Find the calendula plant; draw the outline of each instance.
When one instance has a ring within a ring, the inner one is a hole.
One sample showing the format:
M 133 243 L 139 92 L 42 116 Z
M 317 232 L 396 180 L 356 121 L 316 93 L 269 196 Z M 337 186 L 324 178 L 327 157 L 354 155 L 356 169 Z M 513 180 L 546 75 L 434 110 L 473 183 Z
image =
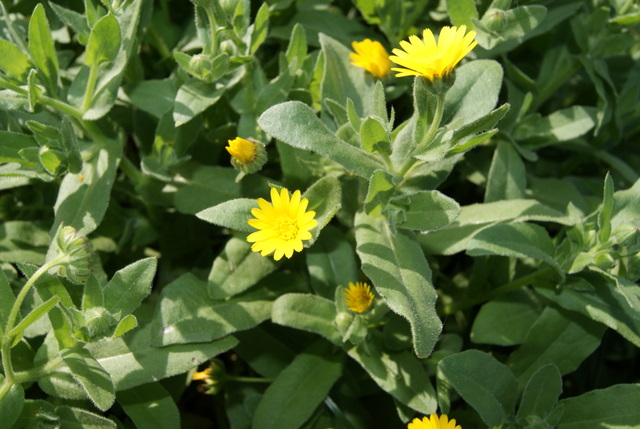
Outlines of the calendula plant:
M 143 0 L 27 1 L 0 1 L 0 426 L 10 428 L 168 428 L 212 426 L 239 429 L 349 429 L 379 427 L 415 429 L 633 427 L 640 421 L 637 361 L 640 342 L 640 205 L 638 138 L 640 87 L 640 8 L 632 1 L 457 1 L 203 0 L 176 2 Z

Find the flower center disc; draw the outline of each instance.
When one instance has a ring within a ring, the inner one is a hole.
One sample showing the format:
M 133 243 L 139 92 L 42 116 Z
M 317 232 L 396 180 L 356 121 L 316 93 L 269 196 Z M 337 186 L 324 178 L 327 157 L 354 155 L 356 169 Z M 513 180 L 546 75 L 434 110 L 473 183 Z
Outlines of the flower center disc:
M 292 240 L 296 238 L 299 230 L 296 220 L 291 218 L 283 218 L 278 219 L 274 229 L 277 231 L 278 235 L 282 240 L 287 241 Z

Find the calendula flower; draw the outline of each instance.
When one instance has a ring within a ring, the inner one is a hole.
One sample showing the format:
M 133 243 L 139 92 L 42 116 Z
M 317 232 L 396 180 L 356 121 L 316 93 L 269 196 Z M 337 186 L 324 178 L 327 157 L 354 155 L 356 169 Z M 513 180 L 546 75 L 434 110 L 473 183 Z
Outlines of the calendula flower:
M 255 252 L 260 252 L 262 257 L 273 253 L 276 262 L 284 256 L 290 259 L 294 251 L 301 252 L 303 247 L 302 240 L 308 240 L 312 237 L 310 230 L 316 226 L 318 222 L 314 219 L 315 211 L 306 211 L 308 199 L 301 199 L 301 193 L 297 189 L 290 197 L 288 189 L 282 189 L 280 193 L 272 187 L 271 192 L 271 203 L 261 198 L 257 199 L 259 207 L 250 210 L 255 219 L 250 219 L 247 224 L 259 230 L 247 236 L 247 241 L 254 243 L 250 249 Z
M 192 380 L 202 382 L 202 383 L 198 385 L 197 389 L 203 393 L 212 395 L 218 393 L 222 388 L 227 378 L 222 360 L 214 359 L 210 362 L 210 366 L 202 371 L 197 372 L 192 375 Z
M 225 147 L 231 156 L 231 163 L 236 169 L 246 174 L 255 172 L 260 170 L 266 161 L 266 151 L 264 145 L 260 143 L 238 137 L 232 140 L 228 140 L 229 145 Z
M 412 422 L 408 423 L 407 429 L 461 429 L 461 425 L 456 425 L 456 419 L 449 420 L 447 415 L 442 414 L 439 418 L 436 414 L 431 414 L 429 418 L 425 417 L 421 419 L 415 418 Z
M 372 304 L 374 297 L 370 287 L 367 283 L 358 282 L 354 283 L 349 282 L 349 288 L 345 288 L 346 303 L 350 310 L 359 313 L 365 312 Z
M 409 42 L 405 41 L 400 42 L 402 49 L 393 49 L 393 54 L 389 59 L 402 67 L 390 69 L 397 72 L 396 77 L 412 76 L 422 76 L 433 82 L 435 78 L 440 79 L 450 73 L 453 69 L 477 44 L 475 40 L 475 31 L 466 32 L 466 26 L 442 27 L 437 43 L 430 29 L 424 29 L 422 40 L 415 35 L 409 36 Z
M 382 44 L 376 41 L 373 41 L 367 38 L 359 42 L 352 42 L 352 47 L 355 52 L 349 54 L 349 56 L 353 65 L 363 68 L 368 72 L 377 78 L 381 78 L 385 76 L 390 72 L 391 66 L 391 62 L 388 54 Z

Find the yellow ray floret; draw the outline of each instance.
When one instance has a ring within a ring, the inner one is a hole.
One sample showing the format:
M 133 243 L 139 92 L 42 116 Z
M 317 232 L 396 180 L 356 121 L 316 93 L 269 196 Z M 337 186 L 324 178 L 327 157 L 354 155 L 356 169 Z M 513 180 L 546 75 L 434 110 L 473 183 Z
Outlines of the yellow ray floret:
M 409 42 L 405 41 L 400 42 L 401 49 L 394 49 L 390 60 L 402 67 L 390 69 L 397 72 L 396 77 L 411 76 L 420 76 L 425 77 L 432 81 L 439 79 L 451 72 L 456 65 L 478 44 L 474 39 L 476 34 L 473 30 L 467 33 L 465 25 L 458 27 L 443 27 L 440 32 L 438 42 L 429 28 L 424 30 L 422 40 L 415 35 L 409 36 Z
M 348 308 L 352 311 L 361 313 L 367 310 L 372 304 L 374 297 L 370 287 L 367 283 L 356 282 L 355 284 L 350 282 L 349 284 L 349 288 L 345 288 L 345 295 Z
M 351 64 L 362 68 L 377 78 L 381 78 L 385 76 L 390 72 L 391 66 L 391 62 L 388 54 L 382 44 L 376 41 L 373 41 L 367 38 L 359 42 L 352 42 L 352 47 L 355 52 L 350 53 Z
M 314 211 L 306 211 L 308 204 L 308 198 L 301 199 L 301 193 L 297 189 L 290 197 L 288 189 L 282 189 L 280 193 L 272 187 L 271 192 L 271 203 L 261 198 L 257 199 L 259 207 L 250 210 L 255 219 L 250 219 L 247 224 L 259 230 L 247 236 L 247 241 L 253 243 L 251 250 L 255 252 L 260 252 L 261 256 L 266 256 L 272 254 L 277 262 L 284 256 L 290 259 L 294 251 L 301 252 L 303 247 L 303 240 L 309 240 L 312 236 L 310 232 L 317 224 Z
M 456 419 L 448 420 L 448 416 L 444 414 L 439 417 L 435 414 L 431 414 L 429 418 L 425 417 L 421 419 L 416 418 L 408 424 L 407 429 L 461 429 L 461 425 L 456 425 Z

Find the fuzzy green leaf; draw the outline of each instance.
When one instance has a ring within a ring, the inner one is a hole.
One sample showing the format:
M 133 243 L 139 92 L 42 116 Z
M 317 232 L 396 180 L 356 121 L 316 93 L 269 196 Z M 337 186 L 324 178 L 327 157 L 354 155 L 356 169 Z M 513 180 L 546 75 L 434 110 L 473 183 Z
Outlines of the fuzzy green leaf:
M 90 34 L 85 54 L 85 64 L 88 66 L 97 66 L 104 62 L 109 62 L 114 60 L 120 48 L 121 38 L 120 26 L 117 20 L 114 16 L 109 14 L 101 18 L 93 27 Z
M 518 419 L 524 419 L 529 416 L 538 416 L 542 418 L 552 411 L 562 391 L 562 380 L 561 373 L 555 365 L 551 363 L 541 367 L 531 375 L 525 386 L 517 415 Z
M 21 51 L 19 47 L 3 39 L 0 39 L 0 69 L 9 76 L 19 81 L 24 81 L 32 65 L 30 59 L 25 53 Z
M 435 311 L 436 292 L 431 283 L 431 271 L 429 265 L 413 235 L 407 231 L 398 231 L 398 235 L 393 235 L 385 220 L 359 212 L 355 218 L 357 252 L 362 262 L 362 269 L 372 281 L 376 290 L 392 310 L 407 319 L 411 326 L 415 353 L 422 358 L 429 356 L 442 329 L 442 324 Z
M 306 294 L 290 293 L 282 296 L 274 302 L 272 312 L 272 322 L 278 324 L 315 333 L 322 336 L 336 345 L 341 345 L 342 341 L 340 333 L 334 323 L 336 316 L 336 309 L 333 301 L 314 295 Z
M 59 65 L 54 43 L 51 33 L 51 29 L 48 22 L 44 8 L 42 4 L 38 4 L 35 8 L 31 16 L 29 23 L 29 42 L 28 46 L 31 58 L 37 68 L 42 74 L 45 84 L 49 91 L 55 94 L 57 91 L 57 85 Z
M 12 384 L 9 389 L 0 399 L 0 416 L 2 416 L 2 424 L 9 428 L 13 427 L 13 425 L 17 420 L 23 408 L 25 399 L 24 394 L 24 390 L 20 384 Z M 4 376 L 0 374 L 0 384 L 4 386 Z
M 119 392 L 116 394 L 117 401 L 132 420 L 138 429 L 171 429 L 180 427 L 180 413 L 178 408 L 172 397 L 169 393 L 161 384 L 156 382 L 139 386 Z
M 619 429 L 635 429 L 640 419 L 640 409 L 636 406 L 640 400 L 640 384 L 619 384 L 603 389 L 597 389 L 578 396 L 564 399 L 559 402 L 565 411 L 557 429 L 581 429 L 591 427 L 609 427 Z
M 485 202 L 492 202 L 502 200 L 510 200 L 523 198 L 525 196 L 526 182 L 526 171 L 525 166 L 520 156 L 512 144 L 502 141 L 500 141 L 494 154 L 489 173 L 485 195 Z
M 63 349 L 60 353 L 65 365 L 69 368 L 73 377 L 80 385 L 97 408 L 103 411 L 105 411 L 111 407 L 115 400 L 114 387 L 109 375 L 87 350 L 79 348 Z
M 157 266 L 157 258 L 151 257 L 137 261 L 118 271 L 105 286 L 103 290 L 104 294 L 104 307 L 118 320 L 131 313 L 140 306 L 141 301 L 150 294 L 153 280 Z
M 455 220 L 460 213 L 460 206 L 455 200 L 437 191 L 420 191 L 415 193 L 407 195 L 410 201 L 409 205 L 406 210 L 406 218 L 404 222 L 399 223 L 398 227 L 422 231 L 431 231 L 439 229 L 449 224 Z

